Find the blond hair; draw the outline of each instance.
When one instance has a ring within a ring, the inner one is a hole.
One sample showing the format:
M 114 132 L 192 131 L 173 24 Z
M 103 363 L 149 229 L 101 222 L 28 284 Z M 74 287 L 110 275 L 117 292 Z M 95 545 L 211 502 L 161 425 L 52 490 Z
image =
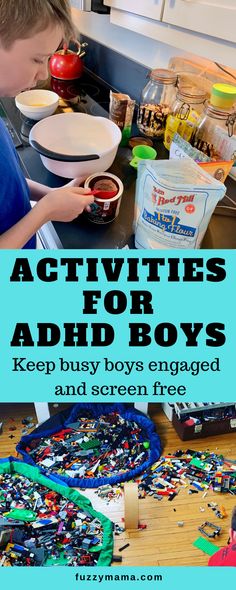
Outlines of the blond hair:
M 62 27 L 64 39 L 67 41 L 75 36 L 75 31 L 72 20 L 69 0 L 0 0 L 0 43 L 5 49 L 9 49 L 14 42 L 18 39 L 24 39 L 32 37 L 36 33 L 40 32 L 51 26 L 59 24 Z

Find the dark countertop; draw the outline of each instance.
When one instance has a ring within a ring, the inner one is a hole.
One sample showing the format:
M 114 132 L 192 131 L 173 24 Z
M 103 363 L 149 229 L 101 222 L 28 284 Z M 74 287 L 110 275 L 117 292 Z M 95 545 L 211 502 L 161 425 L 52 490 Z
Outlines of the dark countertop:
M 119 148 L 117 156 L 110 170 L 114 174 L 118 176 L 122 181 L 124 185 L 124 191 L 121 203 L 119 215 L 114 222 L 101 226 L 90 222 L 82 215 L 75 221 L 71 223 L 54 223 L 55 230 L 59 235 L 64 248 L 73 249 L 110 249 L 119 249 L 123 247 L 127 244 L 130 248 L 134 248 L 133 227 L 135 188 L 137 173 L 129 164 L 131 157 L 131 150 L 128 148 Z M 236 211 L 231 215 L 213 214 L 202 243 L 202 248 L 209 249 L 236 249 Z M 53 186 L 60 186 L 68 180 L 57 177 L 46 170 L 43 166 L 38 154 L 29 147 L 26 160 L 27 168 L 32 179 Z M 236 201 L 236 182 L 230 178 L 226 180 L 227 190 L 227 194 Z M 159 145 L 158 152 L 162 151 L 160 143 Z
M 201 249 L 236 249 L 236 216 L 226 216 L 213 214 L 209 225 L 206 233 L 202 242 Z
M 201 247 L 207 249 L 236 249 L 236 181 L 228 177 L 225 182 L 227 189 L 226 195 L 222 201 L 220 201 L 213 214 L 206 233 L 203 240 Z M 233 210 L 224 208 L 224 204 L 233 208 Z M 231 200 L 235 202 L 235 208 L 231 201 Z
M 127 148 L 119 148 L 117 156 L 110 170 L 121 179 L 124 185 L 124 190 L 119 215 L 114 222 L 101 226 L 90 222 L 82 215 L 75 221 L 71 223 L 53 223 L 55 229 L 59 236 L 64 248 L 73 249 L 120 249 L 128 244 L 129 248 L 134 248 L 133 231 L 133 225 L 136 171 L 128 165 L 131 158 L 131 150 Z M 216 209 L 216 213 L 212 217 L 202 244 L 202 248 L 211 249 L 236 249 L 236 206 L 234 211 L 226 213 L 225 209 Z M 54 175 L 45 169 L 38 154 L 29 146 L 24 144 L 17 149 L 25 174 L 34 180 L 52 187 L 61 186 L 69 181 Z M 1 99 L 3 106 L 19 135 L 21 129 L 22 121 L 16 108 L 13 99 Z M 228 196 L 236 202 L 236 182 L 229 178 L 226 182 Z M 168 158 L 168 153 L 160 142 L 155 143 L 159 158 Z
M 83 215 L 79 217 L 77 221 L 69 224 L 70 230 L 68 232 L 68 224 L 60 223 L 54 223 L 55 229 L 61 236 L 64 245 L 66 242 L 66 248 L 84 248 L 88 249 L 93 248 L 111 248 L 118 249 L 123 247 L 127 244 L 130 248 L 134 247 L 133 225 L 135 189 L 137 173 L 129 164 L 132 156 L 130 148 L 119 148 L 117 156 L 110 170 L 121 179 L 124 185 L 124 191 L 118 218 L 113 222 L 104 226 L 93 224 L 85 219 Z M 223 209 L 224 214 L 219 213 L 220 209 L 216 209 L 217 213 L 213 214 L 201 247 L 207 249 L 236 249 L 236 207 L 231 216 L 227 211 Z M 236 201 L 236 182 L 229 177 L 226 182 L 227 188 L 227 194 Z M 160 158 L 165 158 L 168 154 L 161 142 L 154 144 Z

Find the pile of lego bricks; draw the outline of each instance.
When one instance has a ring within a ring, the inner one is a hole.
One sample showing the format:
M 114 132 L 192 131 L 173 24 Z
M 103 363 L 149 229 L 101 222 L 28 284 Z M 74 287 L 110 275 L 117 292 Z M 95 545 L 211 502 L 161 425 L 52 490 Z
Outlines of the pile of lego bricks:
M 90 501 L 77 492 L 49 480 L 44 476 L 40 474 L 38 469 L 29 466 L 10 458 L 0 461 L 0 566 L 83 566 L 110 565 L 113 547 L 113 527 L 111 522 L 103 515 L 93 510 Z
M 173 500 L 181 487 L 189 487 L 188 493 L 206 492 L 209 488 L 215 492 L 230 493 L 236 496 L 236 464 L 220 455 L 211 452 L 188 449 L 186 451 L 178 450 L 173 454 L 162 457 L 146 472 L 140 477 L 139 486 L 140 497 L 145 497 L 146 493 L 160 500 L 166 495 L 169 501 Z
M 28 436 L 22 438 L 17 450 L 23 457 L 26 462 L 37 466 L 49 477 L 54 474 L 58 476 L 67 484 L 74 487 L 96 487 L 105 483 L 118 483 L 134 477 L 143 471 L 150 465 L 159 458 L 161 447 L 160 440 L 151 421 L 145 416 L 130 410 L 123 411 L 121 407 L 117 408 L 113 405 L 106 413 L 97 414 L 94 410 L 84 408 L 83 414 L 80 406 L 80 415 L 75 415 L 76 420 L 70 423 L 70 417 L 61 429 L 44 436 L 36 430 Z

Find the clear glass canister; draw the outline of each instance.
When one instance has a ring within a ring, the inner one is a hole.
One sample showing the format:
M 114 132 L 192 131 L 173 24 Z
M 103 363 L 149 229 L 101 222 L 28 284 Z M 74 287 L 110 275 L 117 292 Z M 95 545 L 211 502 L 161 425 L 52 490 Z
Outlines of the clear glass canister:
M 164 144 L 167 149 L 169 150 L 175 133 L 177 132 L 187 141 L 189 141 L 200 118 L 201 113 L 202 113 L 207 96 L 204 91 L 195 87 L 186 86 L 179 88 L 176 98 L 172 106 L 172 111 L 167 120 L 165 133 Z
M 232 111 L 228 112 L 223 109 L 216 108 L 209 103 L 208 102 L 202 115 L 198 126 L 195 131 L 191 140 L 191 144 L 211 158 L 213 160 L 225 160 L 230 159 L 229 155 L 230 151 L 231 141 L 235 130 L 236 112 Z
M 172 107 L 172 114 L 177 116 L 180 120 L 185 120 L 189 119 L 198 120 L 200 115 L 203 111 L 205 101 L 207 97 L 206 93 L 201 89 L 185 86 L 187 87 L 180 87 L 177 93 L 175 102 Z
M 149 80 L 142 92 L 139 108 L 137 121 L 137 125 L 140 131 L 147 136 L 156 137 L 162 137 L 164 134 L 165 126 L 167 117 L 171 110 L 172 105 L 176 95 L 177 75 L 174 71 L 163 69 L 156 69 L 151 71 Z

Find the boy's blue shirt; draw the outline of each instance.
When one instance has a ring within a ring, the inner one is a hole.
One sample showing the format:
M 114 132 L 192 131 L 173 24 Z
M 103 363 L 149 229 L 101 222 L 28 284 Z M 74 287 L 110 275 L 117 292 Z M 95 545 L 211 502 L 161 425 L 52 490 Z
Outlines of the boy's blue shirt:
M 25 178 L 21 169 L 17 153 L 15 149 L 10 136 L 2 120 L 0 118 L 0 235 L 9 229 L 27 214 L 31 210 L 30 199 L 30 192 Z M 34 235 L 23 248 L 36 249 L 36 238 Z

